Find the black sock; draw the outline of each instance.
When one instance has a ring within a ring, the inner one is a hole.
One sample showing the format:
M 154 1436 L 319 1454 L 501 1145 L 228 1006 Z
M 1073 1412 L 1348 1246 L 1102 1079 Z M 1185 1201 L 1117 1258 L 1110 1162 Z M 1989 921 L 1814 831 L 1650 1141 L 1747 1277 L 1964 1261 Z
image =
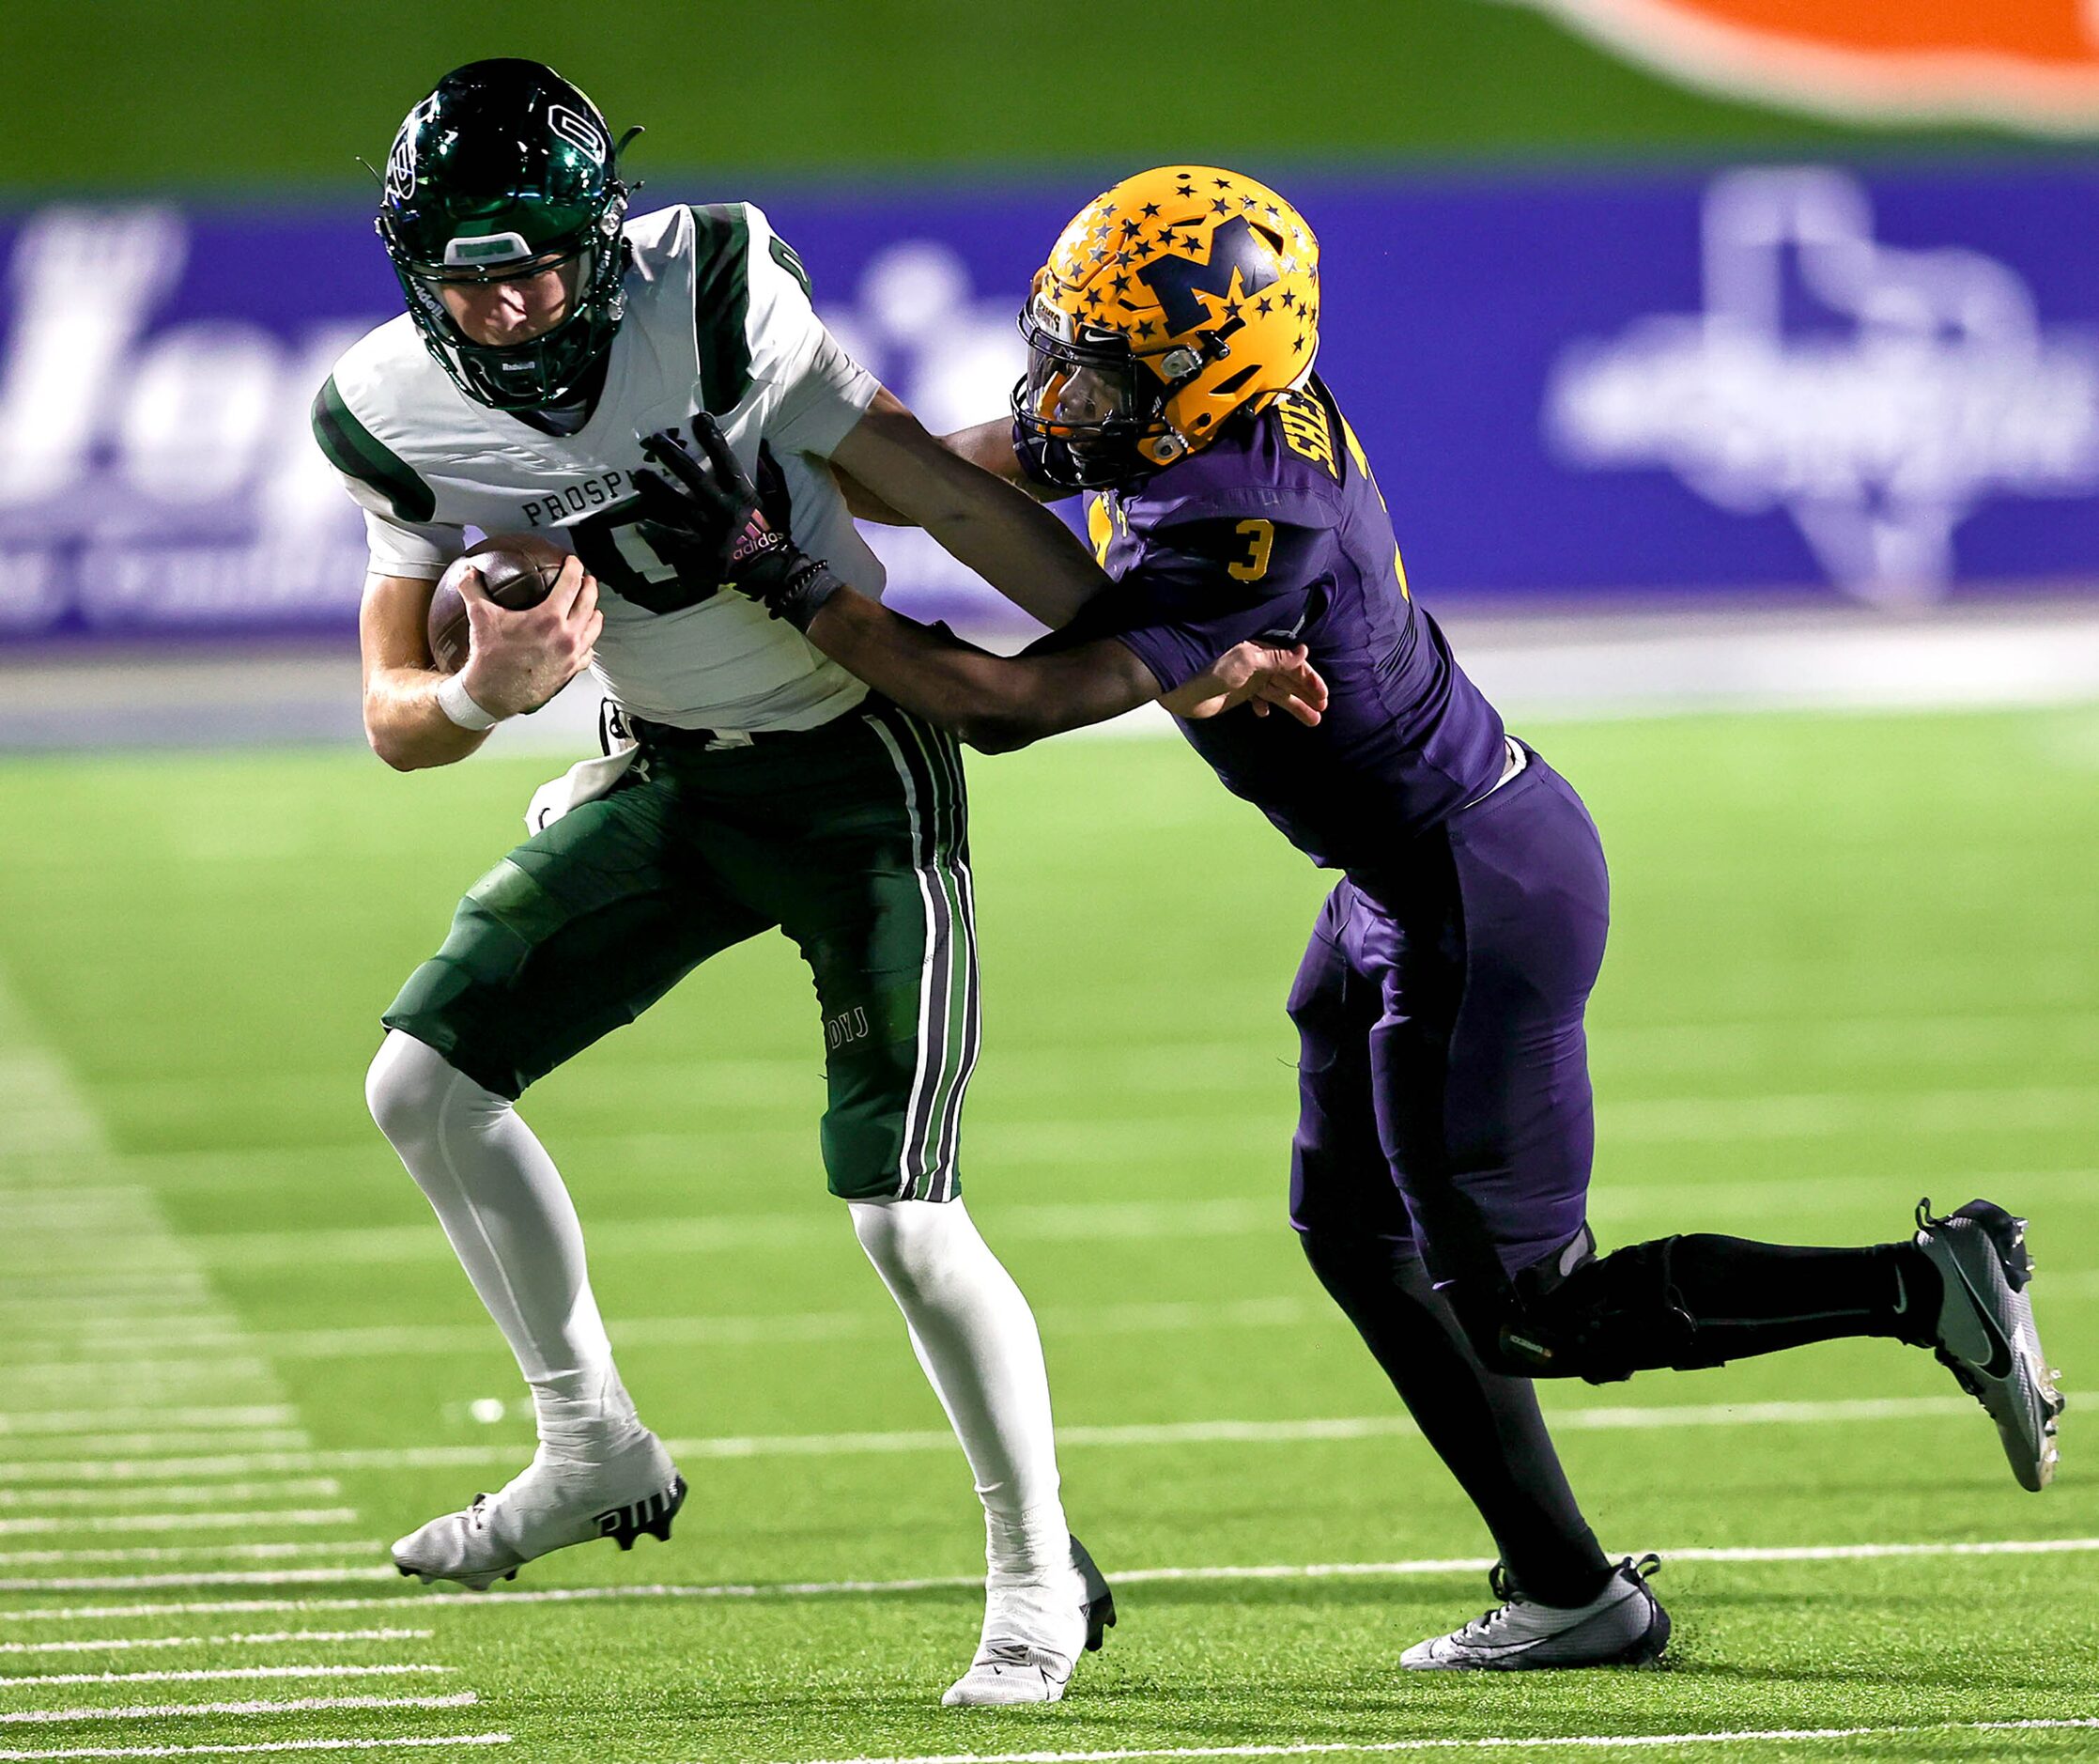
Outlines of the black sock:
M 1493 1535 L 1501 1558 L 1525 1595 L 1546 1604 L 1574 1606 L 1597 1597 L 1613 1570 L 1580 1511 L 1545 1428 L 1530 1380 L 1490 1372 L 1482 1366 L 1446 1303 L 1432 1290 L 1427 1272 L 1410 1246 L 1385 1239 L 1302 1233 L 1306 1257 L 1328 1292 L 1352 1322 L 1423 1431 L 1472 1500 Z
M 1674 1240 L 1667 1264 L 1673 1296 L 1694 1323 L 1698 1357 L 1708 1362 L 1730 1360 L 1825 1340 L 1857 1337 L 1887 1337 L 1926 1346 L 1934 1338 L 1941 1280 L 1927 1257 L 1911 1244 L 1898 1243 L 1858 1248 L 1790 1246 L 1709 1234 L 1690 1234 Z

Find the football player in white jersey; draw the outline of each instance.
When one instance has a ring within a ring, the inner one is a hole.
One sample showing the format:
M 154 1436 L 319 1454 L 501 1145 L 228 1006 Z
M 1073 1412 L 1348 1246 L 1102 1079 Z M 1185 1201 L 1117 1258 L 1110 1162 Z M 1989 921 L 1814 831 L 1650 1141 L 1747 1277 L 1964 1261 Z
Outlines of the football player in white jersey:
M 1114 1614 L 1107 1587 L 1063 1517 L 1042 1354 L 1029 1308 L 957 1198 L 958 1121 L 979 1044 L 978 976 L 963 771 L 954 737 L 885 702 L 762 608 L 722 586 L 718 559 L 678 526 L 645 464 L 642 439 L 712 412 L 748 470 L 771 477 L 794 538 L 871 596 L 883 571 L 852 525 L 831 462 L 1047 623 L 1061 624 L 1105 581 L 1078 540 L 1026 495 L 943 448 L 826 333 L 798 257 L 751 205 L 670 208 L 631 220 L 606 122 L 583 93 L 536 62 L 489 59 L 453 71 L 408 116 L 390 152 L 378 224 L 409 308 L 347 350 L 314 403 L 315 436 L 367 517 L 371 556 L 362 611 L 364 726 L 379 756 L 403 770 L 463 760 L 500 720 L 535 709 L 588 666 L 637 745 L 467 891 L 443 947 L 401 989 L 366 1083 L 373 1115 L 430 1202 L 533 1393 L 540 1445 L 530 1465 L 501 1491 L 427 1524 L 394 1546 L 402 1573 L 485 1587 L 548 1551 L 597 1537 L 667 1536 L 686 1485 L 623 1387 L 590 1286 L 577 1214 L 552 1160 L 512 1106 L 529 1083 L 636 1014 L 714 952 L 777 925 L 796 941 L 815 976 L 826 1048 L 826 1168 L 959 1435 L 987 1515 L 987 1609 L 977 1654 L 947 1702 L 1054 1701 Z M 466 548 L 466 530 L 548 532 L 574 552 L 540 608 L 505 611 L 468 581 L 471 653 L 455 674 L 434 671 L 424 630 L 435 580 Z

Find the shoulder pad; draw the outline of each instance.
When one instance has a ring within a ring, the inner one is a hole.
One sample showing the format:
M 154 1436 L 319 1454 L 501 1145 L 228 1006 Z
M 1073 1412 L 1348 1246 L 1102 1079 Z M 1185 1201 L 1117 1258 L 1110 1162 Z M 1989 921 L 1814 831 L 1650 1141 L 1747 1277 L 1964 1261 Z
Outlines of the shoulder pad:
M 398 520 L 421 524 L 434 518 L 437 499 L 429 485 L 353 412 L 332 375 L 316 394 L 310 410 L 313 431 L 322 452 L 341 473 L 359 482 L 386 501 Z

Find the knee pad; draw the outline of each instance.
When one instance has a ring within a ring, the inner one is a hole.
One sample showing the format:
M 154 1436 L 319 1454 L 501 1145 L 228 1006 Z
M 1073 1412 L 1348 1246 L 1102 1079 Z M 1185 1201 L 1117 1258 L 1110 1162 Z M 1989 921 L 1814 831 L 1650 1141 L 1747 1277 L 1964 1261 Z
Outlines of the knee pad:
M 1567 1257 L 1571 1245 L 1517 1276 L 1520 1313 L 1502 1332 L 1501 1349 L 1529 1376 L 1577 1376 L 1594 1384 L 1621 1381 L 1644 1369 L 1698 1369 L 1721 1364 L 1722 1357 L 1700 1347 L 1697 1323 L 1676 1289 L 1671 1267 L 1680 1238 L 1671 1236 L 1628 1246 L 1603 1257 Z

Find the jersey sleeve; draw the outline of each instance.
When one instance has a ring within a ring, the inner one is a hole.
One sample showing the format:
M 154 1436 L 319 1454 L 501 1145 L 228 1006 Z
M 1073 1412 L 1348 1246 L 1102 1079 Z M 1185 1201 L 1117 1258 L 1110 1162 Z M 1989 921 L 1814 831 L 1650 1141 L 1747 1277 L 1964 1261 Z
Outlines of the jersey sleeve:
M 1239 642 L 1263 636 L 1282 643 L 1294 641 L 1311 615 L 1314 593 L 1327 567 L 1334 536 L 1325 529 L 1226 517 L 1180 522 L 1150 540 L 1138 565 L 1087 605 L 1077 619 L 1037 645 L 1038 652 L 1111 637 L 1134 652 L 1157 680 L 1162 695 L 1176 690 Z
M 364 515 L 371 573 L 434 580 L 466 549 L 461 527 L 433 520 L 435 499 L 422 477 L 379 440 L 350 407 L 332 375 L 316 396 L 311 413 L 315 440 Z
M 819 319 L 811 304 L 810 279 L 795 249 L 776 234 L 756 205 L 745 205 L 749 240 L 749 332 L 754 377 L 772 384 L 777 401 L 765 433 L 777 448 L 826 456 L 861 419 L 880 387 L 875 377 L 855 363 Z
M 437 524 L 410 524 L 367 505 L 364 510 L 370 573 L 395 577 L 435 580 L 466 549 L 463 529 Z M 353 497 L 358 495 L 354 481 L 349 481 Z

